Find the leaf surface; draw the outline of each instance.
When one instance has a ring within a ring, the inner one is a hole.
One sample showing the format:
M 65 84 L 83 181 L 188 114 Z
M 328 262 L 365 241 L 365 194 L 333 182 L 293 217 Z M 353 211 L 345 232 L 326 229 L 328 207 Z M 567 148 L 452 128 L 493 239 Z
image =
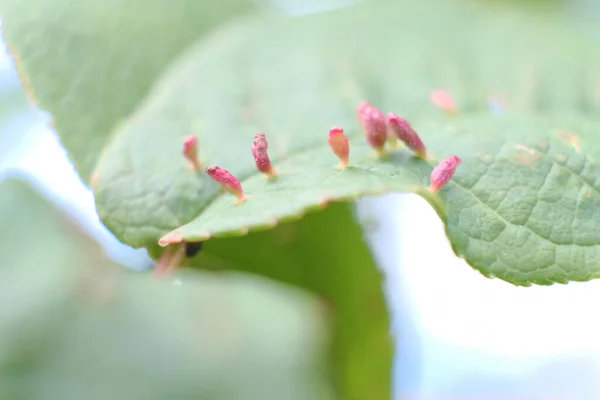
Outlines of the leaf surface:
M 594 83 L 597 78 L 598 48 L 571 33 L 549 17 L 539 18 L 511 11 L 452 2 L 431 14 L 426 2 L 394 5 L 376 4 L 313 17 L 239 24 L 191 48 L 160 80 L 145 103 L 120 129 L 98 164 L 95 187 L 99 212 L 104 222 L 122 239 L 137 246 L 149 246 L 172 226 L 175 230 L 162 239 L 165 244 L 237 235 L 293 219 L 328 202 L 390 191 L 414 191 L 429 199 L 445 222 L 455 251 L 483 273 L 521 285 L 586 280 L 599 275 L 600 264 L 595 261 L 600 239 L 586 232 L 600 230 L 600 225 L 577 222 L 593 210 L 596 193 L 591 191 L 589 202 L 582 202 L 586 170 L 573 169 L 569 175 L 552 179 L 547 168 L 568 171 L 555 164 L 584 159 L 588 169 L 594 169 L 599 148 L 594 136 L 600 100 Z M 410 120 L 428 147 L 430 158 L 426 161 L 415 158 L 405 149 L 395 152 L 386 160 L 377 160 L 363 138 L 355 113 L 356 106 L 365 98 L 384 111 L 395 111 Z M 205 175 L 190 171 L 180 154 L 182 139 L 191 132 L 198 134 L 202 161 L 226 168 L 239 178 L 251 199 L 238 206 Z M 434 162 L 452 153 L 463 159 L 454 181 L 436 198 L 425 191 Z M 250 152 L 253 133 L 264 130 L 269 140 L 269 151 L 280 176 L 270 183 L 256 171 Z M 344 127 L 351 141 L 351 168 L 341 171 L 335 168 L 337 161 L 326 144 L 327 130 L 335 124 Z M 461 112 L 450 118 L 430 104 L 430 92 L 441 87 L 452 95 Z M 556 189 L 568 184 L 564 200 L 545 205 L 542 182 Z M 560 159 L 528 157 L 528 149 L 540 147 Z M 548 232 L 548 210 L 562 218 L 550 220 L 558 225 Z M 573 238 L 586 236 L 585 249 Z M 554 232 L 564 232 L 565 238 L 557 243 Z M 523 242 L 522 231 L 533 236 Z M 420 23 L 426 14 L 430 24 Z
M 461 2 L 370 2 L 342 11 L 294 19 L 258 19 L 241 22 L 191 46 L 191 33 L 169 56 L 185 51 L 157 80 L 167 61 L 148 76 L 144 88 L 130 103 L 138 107 L 118 107 L 120 118 L 132 112 L 102 149 L 93 184 L 101 217 L 108 227 L 129 245 L 150 247 L 170 230 L 165 242 L 244 234 L 249 230 L 269 228 L 283 220 L 292 219 L 327 202 L 389 191 L 412 191 L 425 195 L 444 220 L 455 251 L 483 273 L 522 285 L 584 280 L 597 276 L 600 265 L 596 260 L 596 224 L 580 222 L 594 210 L 596 192 L 592 191 L 587 202 L 581 196 L 593 182 L 584 177 L 588 169 L 595 169 L 598 145 L 593 132 L 600 106 L 598 46 L 571 33 L 546 8 L 539 16 L 504 5 Z M 384 161 L 375 160 L 362 138 L 355 114 L 356 104 L 366 99 L 385 111 L 394 111 L 408 119 L 423 137 L 432 157 L 426 162 L 414 158 L 404 149 Z M 182 138 L 192 132 L 199 136 L 202 161 L 226 168 L 239 178 L 252 199 L 237 207 L 205 176 L 190 172 L 180 154 Z M 424 193 L 433 163 L 453 152 L 464 160 L 454 182 L 443 191 L 441 200 Z M 255 131 L 265 131 L 280 178 L 269 183 L 255 171 L 249 148 Z M 340 172 L 326 142 L 326 132 L 333 125 L 342 125 L 351 139 L 351 168 Z M 15 42 L 18 53 L 33 57 L 33 36 L 5 12 L 7 39 Z M 461 112 L 452 120 L 430 104 L 429 93 L 439 87 L 451 93 Z M 47 66 L 34 72 L 32 60 L 22 65 L 37 92 L 52 90 L 40 77 L 52 70 Z M 555 188 L 568 184 L 564 199 L 545 206 L 541 182 Z M 163 18 L 164 9 L 152 7 L 144 23 L 159 15 L 162 21 L 180 21 L 184 7 L 179 3 Z M 556 179 L 551 175 L 561 161 L 578 163 L 585 159 L 585 168 Z M 551 156 L 515 165 L 524 149 L 539 146 Z M 108 14 L 98 11 L 75 25 L 80 33 L 98 26 L 97 20 Z M 76 115 L 102 124 L 115 122 L 90 108 Z M 71 27 L 58 42 L 71 51 L 79 46 Z M 110 69 L 100 62 L 94 81 L 99 83 Z M 130 17 L 132 11 L 109 2 L 111 10 Z M 549 209 L 558 217 L 551 232 L 546 226 Z M 63 17 L 71 19 L 84 9 L 74 4 Z M 73 76 L 72 70 L 55 63 L 58 72 Z M 78 69 L 96 59 L 86 53 Z M 50 101 L 48 109 L 57 115 L 59 102 Z M 506 256 L 521 254 L 537 254 L 535 259 Z M 108 54 L 120 46 L 107 40 Z M 486 196 L 475 192 L 479 178 Z M 72 131 L 58 127 L 63 137 L 71 137 Z M 119 104 L 100 95 L 103 104 Z M 69 99 L 80 99 L 78 93 L 69 91 Z M 533 236 L 523 243 L 521 231 Z M 76 139 L 92 144 L 83 134 Z M 559 161 L 550 161 L 555 151 Z M 79 85 L 92 82 L 84 77 Z M 511 193 L 524 187 L 522 194 Z
M 130 0 L 126 1 L 114 0 L 99 1 L 91 0 L 34 0 L 26 4 L 19 0 L 5 0 L 0 5 L 0 13 L 3 19 L 2 30 L 30 95 L 37 100 L 40 107 L 51 113 L 54 119 L 53 124 L 83 180 L 87 183 L 99 156 L 121 120 L 130 115 L 147 95 L 155 81 L 172 60 L 190 44 L 224 20 L 252 10 L 252 3 L 248 0 L 228 0 L 216 3 L 210 0 Z

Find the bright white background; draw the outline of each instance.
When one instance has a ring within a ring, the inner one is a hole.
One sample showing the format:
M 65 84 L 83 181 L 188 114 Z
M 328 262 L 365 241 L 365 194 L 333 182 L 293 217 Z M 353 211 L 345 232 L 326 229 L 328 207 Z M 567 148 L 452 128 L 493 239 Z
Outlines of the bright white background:
M 442 223 L 427 203 L 415 195 L 391 194 L 361 201 L 359 205 L 360 219 L 365 221 L 371 243 L 387 276 L 389 298 L 394 310 L 394 330 L 398 337 L 397 388 L 399 393 L 424 398 L 501 398 L 600 399 L 600 327 L 597 310 L 600 303 L 600 281 L 547 287 L 518 288 L 499 280 L 486 279 L 454 255 L 444 234 Z M 53 132 L 49 129 L 46 116 L 33 110 L 3 122 L 2 130 L 11 134 L 0 134 L 0 173 L 16 168 L 34 175 L 42 186 L 84 223 L 114 259 L 135 268 L 142 268 L 149 262 L 143 251 L 134 250 L 117 242 L 98 220 L 91 192 L 83 186 Z M 12 64 L 6 54 L 0 54 L 0 87 L 9 88 L 17 83 Z M 10 153 L 2 152 L 11 145 Z

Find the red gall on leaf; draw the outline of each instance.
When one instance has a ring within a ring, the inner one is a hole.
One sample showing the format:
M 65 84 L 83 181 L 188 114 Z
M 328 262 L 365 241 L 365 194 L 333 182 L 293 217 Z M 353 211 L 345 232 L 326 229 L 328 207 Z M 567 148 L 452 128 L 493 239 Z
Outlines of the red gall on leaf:
M 454 100 L 450 94 L 446 91 L 442 90 L 435 90 L 430 93 L 430 98 L 433 104 L 437 107 L 449 113 L 453 114 L 457 112 L 457 109 Z
M 329 135 L 328 142 L 334 154 L 339 158 L 340 162 L 338 168 L 344 168 L 348 166 L 349 156 L 349 142 L 347 138 L 344 134 L 344 130 L 341 128 L 336 126 L 329 130 Z
M 184 140 L 182 153 L 189 162 L 191 170 L 192 169 L 195 171 L 199 171 L 203 168 L 199 161 L 198 156 L 197 137 L 193 135 L 188 135 Z
M 277 173 L 272 166 L 270 159 L 268 155 L 268 143 L 265 134 L 262 132 L 258 132 L 254 137 L 252 148 L 251 150 L 256 164 L 257 169 L 262 173 L 266 174 L 269 180 L 273 179 Z
M 414 130 L 408 122 L 404 119 L 391 112 L 387 115 L 387 123 L 390 131 L 394 133 L 396 137 L 415 153 L 417 157 L 424 159 L 426 158 L 426 149 L 418 134 Z
M 387 138 L 387 128 L 385 116 L 381 111 L 367 102 L 362 102 L 357 109 L 357 113 L 363 127 L 366 139 L 371 147 L 375 149 L 379 156 L 381 156 L 385 154 L 384 148 Z
M 432 192 L 438 192 L 453 176 L 457 167 L 460 163 L 461 159 L 455 155 L 451 155 L 445 159 L 441 160 L 432 171 L 430 179 L 431 183 L 429 189 Z
M 234 177 L 231 173 L 224 169 L 217 166 L 208 166 L 205 170 L 209 177 L 218 183 L 226 191 L 232 194 L 236 197 L 235 203 L 240 204 L 244 202 L 247 198 L 243 192 L 242 186 L 238 179 Z

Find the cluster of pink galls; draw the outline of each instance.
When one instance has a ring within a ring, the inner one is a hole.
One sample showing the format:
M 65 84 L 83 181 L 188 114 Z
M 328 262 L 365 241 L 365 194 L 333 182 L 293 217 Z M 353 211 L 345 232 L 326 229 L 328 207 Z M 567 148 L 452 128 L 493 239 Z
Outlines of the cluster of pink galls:
M 386 117 L 379 109 L 364 101 L 357 108 L 358 117 L 362 125 L 365 137 L 368 143 L 380 157 L 384 157 L 386 143 L 400 140 L 419 158 L 426 159 L 427 153 L 425 146 L 417 133 L 406 120 L 391 112 Z M 217 166 L 209 166 L 204 170 L 213 180 L 220 184 L 222 188 L 236 197 L 236 203 L 243 203 L 246 199 L 240 181 L 225 169 Z M 251 150 L 257 169 L 271 180 L 275 178 L 277 174 L 271 163 L 268 153 L 268 143 L 264 133 L 260 132 L 255 135 Z M 435 193 L 451 179 L 461 159 L 454 154 L 438 163 L 431 173 L 429 190 Z M 339 159 L 338 169 L 344 169 L 349 165 L 350 145 L 348 139 L 344 134 L 344 130 L 340 127 L 335 126 L 329 130 L 328 143 L 333 152 Z M 183 146 L 183 154 L 188 160 L 192 169 L 198 171 L 203 169 L 198 157 L 197 139 L 193 134 L 185 138 Z

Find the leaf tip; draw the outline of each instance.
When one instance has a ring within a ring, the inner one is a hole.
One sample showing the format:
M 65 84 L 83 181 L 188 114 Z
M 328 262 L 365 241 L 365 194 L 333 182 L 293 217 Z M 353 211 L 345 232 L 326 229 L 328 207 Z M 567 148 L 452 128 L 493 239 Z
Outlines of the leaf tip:
M 182 234 L 176 231 L 171 231 L 173 232 L 168 233 L 160 238 L 158 242 L 159 245 L 163 247 L 174 244 L 182 243 L 184 240 Z

